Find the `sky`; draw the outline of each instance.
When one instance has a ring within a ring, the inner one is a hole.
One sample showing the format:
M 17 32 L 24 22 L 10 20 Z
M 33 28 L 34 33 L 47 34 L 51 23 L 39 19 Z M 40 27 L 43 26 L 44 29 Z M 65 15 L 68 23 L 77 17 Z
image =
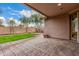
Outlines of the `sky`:
M 27 6 L 23 4 L 17 3 L 0 3 L 0 19 L 3 19 L 4 23 L 2 23 L 6 26 L 7 26 L 6 21 L 10 19 L 14 19 L 17 23 L 18 25 L 20 23 L 19 20 L 22 16 L 30 17 L 31 15 L 36 13 L 38 13 Z

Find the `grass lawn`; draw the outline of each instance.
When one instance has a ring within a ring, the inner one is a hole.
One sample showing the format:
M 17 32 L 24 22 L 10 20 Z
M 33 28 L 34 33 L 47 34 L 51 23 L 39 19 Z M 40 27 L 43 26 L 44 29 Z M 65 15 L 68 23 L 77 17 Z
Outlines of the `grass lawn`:
M 33 33 L 29 34 L 17 34 L 4 36 L 0 36 L 0 44 L 3 43 L 5 43 L 15 41 L 25 39 L 30 38 L 35 36 L 35 34 Z

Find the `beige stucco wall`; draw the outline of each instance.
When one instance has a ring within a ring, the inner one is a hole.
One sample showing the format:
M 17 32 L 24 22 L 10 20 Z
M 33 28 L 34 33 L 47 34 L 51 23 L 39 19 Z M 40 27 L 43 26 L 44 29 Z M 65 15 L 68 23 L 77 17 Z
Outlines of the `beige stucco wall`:
M 60 15 L 55 17 L 51 19 L 47 19 L 45 22 L 44 34 L 46 34 L 52 37 L 56 38 L 65 39 L 69 39 L 69 30 L 70 32 L 69 27 L 69 16 L 66 14 L 62 14 L 64 15 Z

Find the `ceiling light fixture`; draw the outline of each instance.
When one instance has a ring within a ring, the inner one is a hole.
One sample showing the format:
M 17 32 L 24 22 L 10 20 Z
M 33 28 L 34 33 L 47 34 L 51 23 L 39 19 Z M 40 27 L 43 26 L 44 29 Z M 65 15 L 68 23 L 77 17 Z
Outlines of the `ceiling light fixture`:
M 57 6 L 61 6 L 63 4 L 59 3 L 58 2 Z

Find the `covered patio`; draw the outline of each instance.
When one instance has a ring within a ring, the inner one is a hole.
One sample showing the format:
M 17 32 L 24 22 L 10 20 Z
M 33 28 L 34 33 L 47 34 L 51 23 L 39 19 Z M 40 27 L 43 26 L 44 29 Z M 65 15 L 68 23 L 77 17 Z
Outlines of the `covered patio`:
M 46 16 L 45 21 L 45 26 L 43 30 L 43 33 L 40 34 L 35 36 L 36 37 L 28 38 L 31 40 L 26 40 L 26 39 L 13 42 L 6 43 L 4 44 L 0 44 L 0 55 L 5 56 L 78 56 L 79 54 L 79 43 L 78 45 L 79 41 L 79 4 L 75 3 L 77 4 L 71 3 L 72 4 L 68 3 L 66 4 L 64 3 L 60 4 L 62 3 L 57 4 L 59 3 L 39 3 L 41 4 L 37 3 L 24 3 L 24 5 L 26 5 L 40 13 L 45 16 Z M 76 17 L 78 21 L 78 26 L 76 36 L 76 40 L 73 40 L 72 37 L 72 32 L 73 34 L 72 27 L 72 18 L 73 18 L 72 16 L 75 12 L 76 16 Z

